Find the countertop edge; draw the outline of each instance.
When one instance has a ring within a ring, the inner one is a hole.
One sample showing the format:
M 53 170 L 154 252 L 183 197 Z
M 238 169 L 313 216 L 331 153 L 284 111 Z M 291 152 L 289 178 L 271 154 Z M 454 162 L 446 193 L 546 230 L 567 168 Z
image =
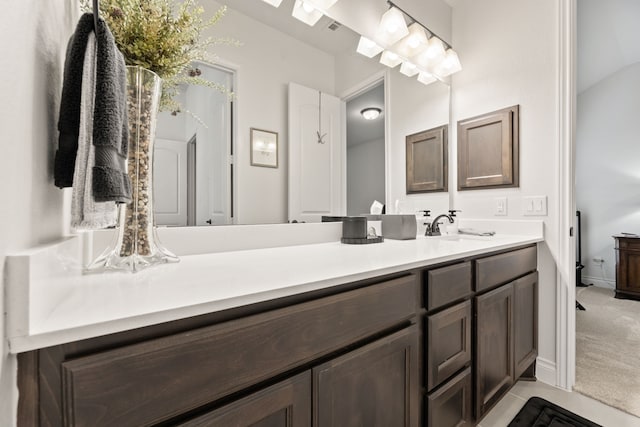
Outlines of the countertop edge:
M 7 316 L 7 336 L 9 347 L 9 352 L 15 354 L 61 344 L 120 332 L 220 311 L 331 287 L 371 278 L 429 266 L 521 246 L 542 242 L 542 236 L 518 236 L 517 241 L 499 244 L 486 248 L 466 250 L 459 253 L 402 263 L 378 269 L 374 268 L 352 274 L 311 281 L 304 283 L 240 295 L 231 298 L 214 300 L 126 317 L 95 323 L 89 323 L 66 329 L 53 330 L 42 333 L 30 329 L 30 307 L 28 303 L 28 293 L 31 289 L 8 298 L 7 304 L 27 304 L 27 310 L 12 310 Z M 26 260 L 18 258 L 22 269 L 27 268 L 22 264 Z

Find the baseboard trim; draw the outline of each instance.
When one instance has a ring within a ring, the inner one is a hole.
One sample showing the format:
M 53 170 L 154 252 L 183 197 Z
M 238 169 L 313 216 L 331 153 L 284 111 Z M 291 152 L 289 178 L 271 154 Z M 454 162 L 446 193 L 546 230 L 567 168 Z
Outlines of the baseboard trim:
M 557 386 L 557 370 L 556 363 L 538 356 L 536 366 L 536 378 L 540 381 L 548 384 L 553 386 Z
M 615 281 L 596 277 L 588 276 L 583 276 L 583 282 L 587 284 L 592 284 L 598 287 L 601 287 L 611 289 L 615 289 Z

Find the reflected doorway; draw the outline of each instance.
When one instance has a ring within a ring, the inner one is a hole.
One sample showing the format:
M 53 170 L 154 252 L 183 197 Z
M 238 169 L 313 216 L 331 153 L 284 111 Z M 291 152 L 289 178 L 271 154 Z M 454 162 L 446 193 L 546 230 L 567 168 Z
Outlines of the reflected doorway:
M 155 221 L 157 225 L 175 226 L 232 225 L 234 216 L 233 183 L 233 100 L 224 92 L 208 87 L 192 85 L 181 85 L 176 99 L 182 108 L 179 113 L 161 112 L 158 117 L 154 158 L 154 199 Z M 201 78 L 226 88 L 229 93 L 233 91 L 234 73 L 228 69 L 203 63 L 194 63 L 193 67 Z
M 347 160 L 347 215 L 360 215 L 369 213 L 374 200 L 385 203 L 385 107 L 384 98 L 384 81 L 382 80 L 360 92 L 346 102 Z M 375 117 L 364 118 L 367 116 L 366 110 L 373 112 Z

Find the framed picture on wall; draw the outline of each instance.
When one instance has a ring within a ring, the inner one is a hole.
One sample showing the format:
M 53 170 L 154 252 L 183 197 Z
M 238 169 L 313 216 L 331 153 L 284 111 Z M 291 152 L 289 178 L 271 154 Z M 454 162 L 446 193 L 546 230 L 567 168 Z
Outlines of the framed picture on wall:
M 250 131 L 251 157 L 251 165 L 254 166 L 276 168 L 278 167 L 278 133 L 261 129 L 251 128 Z

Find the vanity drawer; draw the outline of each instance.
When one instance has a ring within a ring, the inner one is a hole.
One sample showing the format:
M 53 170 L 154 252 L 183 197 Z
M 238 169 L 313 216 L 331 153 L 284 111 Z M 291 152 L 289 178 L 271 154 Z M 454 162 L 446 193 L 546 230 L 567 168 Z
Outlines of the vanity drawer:
M 438 390 L 427 397 L 427 427 L 438 427 L 447 426 L 464 427 L 474 425 L 473 421 L 472 404 L 472 383 L 471 368 L 466 369 Z
M 478 292 L 510 281 L 537 269 L 537 250 L 536 245 L 476 260 L 475 270 L 476 276 L 476 291 Z
M 63 397 L 63 412 L 66 425 L 104 425 L 133 426 L 153 424 L 166 420 L 278 375 L 387 329 L 408 322 L 416 313 L 417 280 L 413 274 L 370 286 L 251 316 L 74 359 L 62 363 Z
M 470 363 L 472 348 L 471 342 L 472 326 L 472 311 L 471 302 L 469 300 L 427 317 L 427 337 L 425 345 L 426 362 L 425 367 L 427 391 L 432 390 L 465 366 Z
M 452 302 L 469 296 L 472 292 L 472 278 L 471 261 L 431 270 L 426 273 L 425 307 L 429 310 L 434 309 Z

